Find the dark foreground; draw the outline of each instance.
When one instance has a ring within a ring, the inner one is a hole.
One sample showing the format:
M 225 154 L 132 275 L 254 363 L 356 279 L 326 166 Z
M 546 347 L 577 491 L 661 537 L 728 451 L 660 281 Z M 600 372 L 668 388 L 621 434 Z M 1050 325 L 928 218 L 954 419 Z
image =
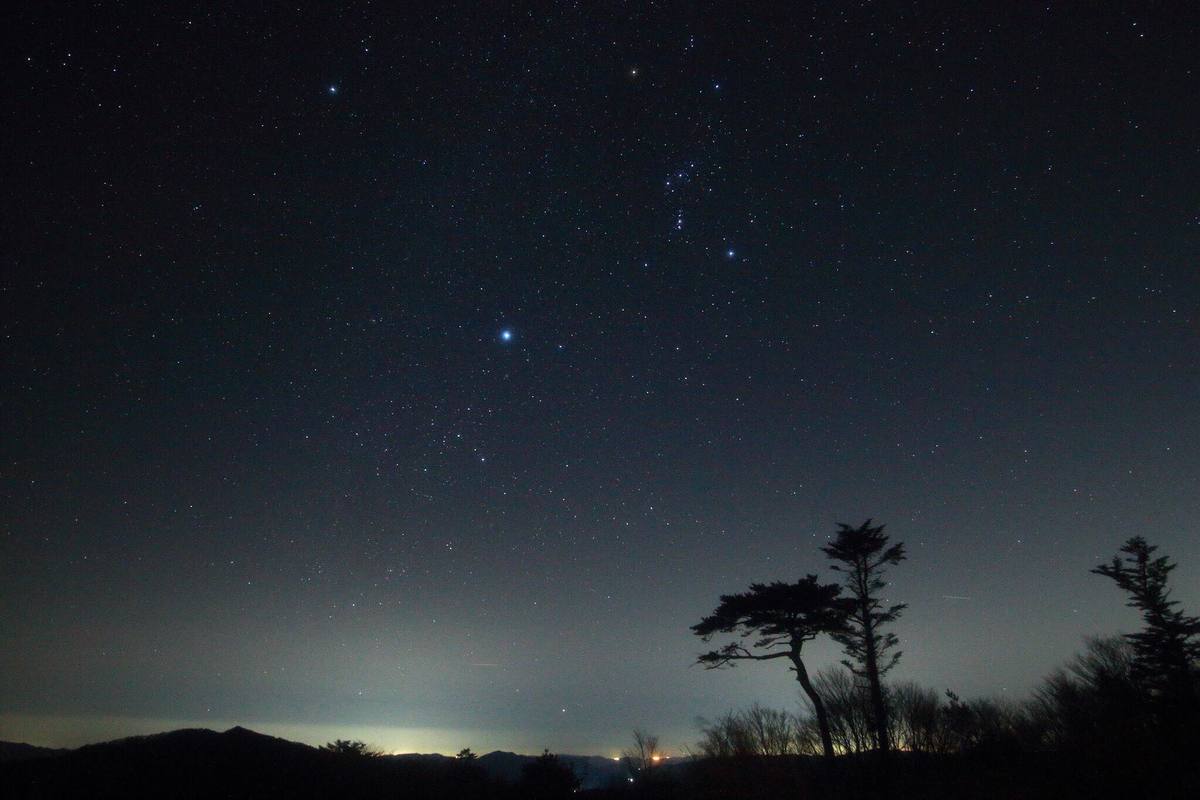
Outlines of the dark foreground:
M 664 798 L 839 798 L 1120 798 L 1180 800 L 1200 796 L 1200 775 L 1194 753 L 1107 753 L 1102 759 L 1079 753 L 974 753 L 966 755 L 895 755 L 886 770 L 870 756 L 840 758 L 831 766 L 813 758 L 791 757 L 697 760 L 659 768 L 630 782 L 626 773 L 600 771 L 586 761 L 495 754 L 471 760 L 440 757 L 375 757 L 338 754 L 236 728 L 222 733 L 201 730 L 181 731 L 89 746 L 72 751 L 5 750 L 0 770 L 0 798 L 218 798 L 478 798 Z

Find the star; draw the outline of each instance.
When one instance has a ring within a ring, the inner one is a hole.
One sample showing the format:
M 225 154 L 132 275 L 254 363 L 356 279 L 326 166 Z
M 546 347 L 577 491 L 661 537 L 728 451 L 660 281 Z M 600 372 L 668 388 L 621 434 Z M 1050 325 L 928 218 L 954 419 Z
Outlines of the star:
M 330 95 L 334 95 L 338 94 L 338 85 L 330 85 L 327 90 Z
M 499 332 L 499 337 L 502 342 L 511 342 L 514 338 L 514 332 L 510 329 L 504 329 Z
M 726 250 L 726 258 L 732 259 L 737 255 L 734 249 L 731 248 Z

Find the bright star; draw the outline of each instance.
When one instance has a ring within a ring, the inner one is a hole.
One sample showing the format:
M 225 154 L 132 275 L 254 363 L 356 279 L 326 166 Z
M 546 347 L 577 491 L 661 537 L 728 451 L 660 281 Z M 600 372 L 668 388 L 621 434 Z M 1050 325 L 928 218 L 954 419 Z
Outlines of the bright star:
M 726 256 L 731 259 L 735 257 L 736 253 L 733 249 L 728 249 L 726 252 Z
M 514 333 L 509 329 L 505 329 L 500 332 L 499 337 L 502 341 L 506 342 L 510 342 L 514 337 Z
M 330 85 L 328 88 L 328 93 L 335 96 L 338 92 L 338 87 L 335 85 Z

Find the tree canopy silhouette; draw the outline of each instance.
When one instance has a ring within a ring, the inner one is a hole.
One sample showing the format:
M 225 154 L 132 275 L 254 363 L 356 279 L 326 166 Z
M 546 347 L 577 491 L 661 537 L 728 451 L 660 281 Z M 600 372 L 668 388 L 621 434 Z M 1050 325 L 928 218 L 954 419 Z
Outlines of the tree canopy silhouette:
M 810 678 L 802 658 L 803 644 L 821 634 L 841 631 L 849 608 L 847 602 L 839 597 L 841 588 L 836 584 L 820 584 L 816 575 L 811 574 L 796 583 L 751 584 L 749 592 L 722 596 L 716 610 L 691 628 L 693 632 L 708 642 L 715 633 L 737 633 L 743 640 L 758 637 L 748 647 L 741 642 L 733 642 L 699 656 L 698 662 L 709 669 L 735 666 L 739 660 L 763 661 L 784 658 L 790 660 L 798 681 L 811 702 L 818 722 L 824 754 L 831 758 L 833 751 L 826 709 Z
M 355 740 L 343 740 L 339 739 L 332 742 L 327 743 L 320 748 L 322 750 L 344 756 L 357 757 L 374 757 L 381 754 L 373 749 L 364 742 Z
M 885 607 L 878 594 L 888 585 L 883 577 L 885 567 L 896 564 L 906 558 L 903 543 L 889 545 L 889 537 L 883 533 L 884 525 L 872 526 L 869 519 L 856 528 L 841 523 L 832 543 L 821 549 L 834 564 L 830 568 L 843 574 L 846 588 L 851 597 L 851 609 L 844 628 L 834 633 L 834 637 L 843 647 L 848 658 L 843 662 L 855 675 L 867 681 L 870 697 L 876 746 L 880 752 L 886 754 L 890 744 L 887 709 L 881 679 L 899 660 L 901 652 L 895 649 L 899 639 L 894 633 L 881 631 L 884 626 L 894 622 L 905 608 L 905 603 Z
M 1144 622 L 1143 631 L 1125 635 L 1134 652 L 1133 675 L 1138 681 L 1164 709 L 1176 715 L 1180 712 L 1194 712 L 1197 701 L 1194 680 L 1195 665 L 1200 659 L 1200 618 L 1186 615 L 1178 608 L 1178 601 L 1170 599 L 1169 575 L 1177 566 L 1165 556 L 1152 557 L 1157 548 L 1138 535 L 1127 540 L 1119 551 L 1125 556 L 1114 555 L 1111 562 L 1099 565 L 1091 572 L 1110 578 L 1130 596 L 1126 605 L 1140 611 Z

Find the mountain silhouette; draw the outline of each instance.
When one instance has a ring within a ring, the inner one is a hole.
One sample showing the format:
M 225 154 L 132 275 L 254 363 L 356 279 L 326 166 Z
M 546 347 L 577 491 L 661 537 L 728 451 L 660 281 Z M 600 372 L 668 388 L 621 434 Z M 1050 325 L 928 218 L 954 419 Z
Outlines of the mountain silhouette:
M 197 798 L 370 797 L 395 796 L 397 788 L 408 784 L 422 790 L 441 778 L 427 762 L 402 763 L 388 759 L 359 758 L 354 761 L 302 744 L 237 727 L 221 732 L 204 729 L 186 729 L 95 744 L 52 755 L 11 761 L 0 766 L 0 795 L 6 798 L 149 797 Z
M 40 747 L 24 743 L 6 742 L 0 741 L 0 764 L 53 756 L 69 752 L 69 750 Z
M 187 729 L 120 739 L 64 751 L 0 741 L 0 796 L 7 798 L 80 798 L 85 797 L 140 798 L 270 798 L 454 796 L 465 775 L 460 760 L 437 754 L 401 754 L 374 758 L 346 756 L 239 727 L 220 732 L 207 729 Z M 602 788 L 624 780 L 626 772 L 619 762 L 599 756 L 560 755 L 559 759 L 578 775 L 583 789 Z M 497 751 L 479 757 L 473 763 L 484 780 L 516 784 L 535 756 Z

